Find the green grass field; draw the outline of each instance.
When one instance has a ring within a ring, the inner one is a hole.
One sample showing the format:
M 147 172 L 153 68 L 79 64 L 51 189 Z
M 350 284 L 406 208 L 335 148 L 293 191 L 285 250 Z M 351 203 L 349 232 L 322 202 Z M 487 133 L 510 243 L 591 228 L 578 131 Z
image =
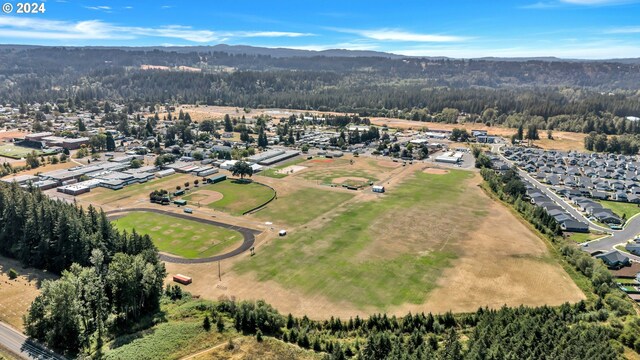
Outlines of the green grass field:
M 282 223 L 293 226 L 304 224 L 326 212 L 334 208 L 345 201 L 352 198 L 355 194 L 333 191 L 311 188 L 305 188 L 294 192 L 284 196 L 280 196 L 264 208 L 255 214 L 258 218 L 273 222 L 277 224 Z
M 133 212 L 113 222 L 119 230 L 131 231 L 135 229 L 139 234 L 148 234 L 153 240 L 157 247 L 161 251 L 188 258 L 200 258 L 212 256 L 219 254 L 226 250 L 239 245 L 243 240 L 242 235 L 238 232 L 219 227 L 165 215 L 148 212 Z
M 634 215 L 640 213 L 640 208 L 637 204 L 620 202 L 610 201 L 599 201 L 604 207 L 611 210 L 619 216 L 628 219 Z
M 288 176 L 288 174 L 282 174 L 277 171 L 285 168 L 289 166 L 296 165 L 306 161 L 306 157 L 300 157 L 293 160 L 289 161 L 277 166 L 272 167 L 272 168 L 261 171 L 257 175 L 270 177 L 273 178 L 283 178 Z
M 25 157 L 29 154 L 35 151 L 36 155 L 41 156 L 39 155 L 45 154 L 41 151 L 30 148 L 18 146 L 11 144 L 5 144 L 0 146 L 0 156 L 16 159 L 20 159 Z
M 290 234 L 260 249 L 257 256 L 237 263 L 234 269 L 240 273 L 254 273 L 259 281 L 275 281 L 287 288 L 298 289 L 309 295 L 319 295 L 335 301 L 347 301 L 359 307 L 373 306 L 381 310 L 408 302 L 416 304 L 424 302 L 429 292 L 436 287 L 436 282 L 443 269 L 450 267 L 457 256 L 456 241 L 467 234 L 486 214 L 486 200 L 477 193 L 465 193 L 465 181 L 473 177 L 473 173 L 455 170 L 446 175 L 437 175 L 418 172 L 378 201 L 349 204 L 345 211 L 337 213 L 330 222 L 319 228 L 313 228 Z M 402 221 L 410 223 L 424 220 L 424 226 L 414 230 L 413 243 L 405 244 L 392 256 L 387 254 L 393 250 L 394 239 L 403 239 L 406 227 Z M 377 248 L 374 240 L 379 241 L 378 233 L 388 237 L 389 243 Z M 425 245 L 424 241 L 432 241 L 432 245 Z M 370 255 L 358 257 L 371 251 Z
M 222 182 L 214 184 L 210 184 L 200 187 L 200 189 L 216 191 L 222 194 L 224 198 L 209 204 L 200 204 L 203 206 L 222 211 L 227 212 L 233 215 L 241 215 L 245 212 L 265 203 L 274 196 L 274 191 L 268 187 L 252 182 L 246 183 L 242 183 L 231 180 L 227 180 Z M 190 201 L 198 191 L 196 190 L 181 198 Z

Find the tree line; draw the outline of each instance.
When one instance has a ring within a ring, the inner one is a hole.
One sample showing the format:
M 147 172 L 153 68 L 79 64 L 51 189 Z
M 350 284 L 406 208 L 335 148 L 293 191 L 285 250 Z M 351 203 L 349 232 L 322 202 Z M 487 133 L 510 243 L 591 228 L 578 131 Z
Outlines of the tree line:
M 165 271 L 164 266 L 158 259 L 157 250 L 148 236 L 117 231 L 103 212 L 91 207 L 85 210 L 73 204 L 51 199 L 36 189 L 23 189 L 14 183 L 0 186 L 0 253 L 18 260 L 26 267 L 34 267 L 63 275 L 56 281 L 45 280 L 42 285 L 41 293 L 32 304 L 25 319 L 26 333 L 57 351 L 73 355 L 99 344 L 106 338 L 122 332 L 148 314 L 158 309 Z

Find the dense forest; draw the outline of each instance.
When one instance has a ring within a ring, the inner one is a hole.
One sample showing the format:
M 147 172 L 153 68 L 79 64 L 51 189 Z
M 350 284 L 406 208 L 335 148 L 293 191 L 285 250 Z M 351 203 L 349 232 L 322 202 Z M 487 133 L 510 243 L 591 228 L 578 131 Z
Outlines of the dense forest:
M 24 190 L 14 183 L 0 186 L 0 254 L 20 260 L 26 266 L 49 270 L 55 273 L 63 273 L 58 281 L 45 281 L 42 286 L 41 293 L 34 301 L 25 320 L 26 332 L 30 336 L 65 354 L 75 354 L 95 346 L 100 347 L 103 340 L 124 331 L 143 317 L 158 310 L 165 272 L 164 265 L 159 261 L 157 250 L 148 236 L 121 233 L 114 229 L 103 212 L 90 207 L 86 210 L 69 203 L 51 199 L 38 190 Z
M 526 61 L 436 59 L 368 57 L 273 57 L 266 55 L 230 54 L 218 51 L 183 52 L 135 49 L 29 47 L 7 48 L 0 55 L 0 92 L 3 102 L 47 102 L 65 98 L 147 103 L 170 102 L 212 104 L 257 108 L 268 107 L 359 112 L 363 116 L 408 116 L 415 120 L 429 120 L 429 116 L 449 108 L 465 113 L 480 115 L 488 108 L 498 116 L 524 114 L 553 122 L 552 117 L 567 116 L 572 118 L 556 118 L 556 122 L 579 120 L 581 129 L 586 116 L 630 116 L 640 114 L 637 85 L 640 81 L 640 63 L 530 60 Z M 203 72 L 140 70 L 142 64 L 169 66 L 196 66 Z M 505 118 L 495 120 L 498 125 Z

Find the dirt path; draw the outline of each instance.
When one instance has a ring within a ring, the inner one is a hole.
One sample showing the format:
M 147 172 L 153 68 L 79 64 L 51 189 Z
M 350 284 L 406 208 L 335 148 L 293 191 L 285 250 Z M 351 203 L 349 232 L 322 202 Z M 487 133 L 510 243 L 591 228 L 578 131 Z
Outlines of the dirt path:
M 222 347 L 228 344 L 228 339 L 227 341 L 201 351 L 197 353 L 180 358 L 180 360 L 185 360 L 192 359 L 210 352 Z M 241 338 L 242 337 L 238 337 L 231 339 L 231 341 L 237 340 Z

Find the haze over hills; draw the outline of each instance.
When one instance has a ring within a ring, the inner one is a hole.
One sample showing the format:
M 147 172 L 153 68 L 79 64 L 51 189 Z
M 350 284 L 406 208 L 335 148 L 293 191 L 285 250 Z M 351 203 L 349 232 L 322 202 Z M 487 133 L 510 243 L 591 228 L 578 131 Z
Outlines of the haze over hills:
M 298 57 L 302 58 L 321 57 L 343 57 L 347 58 L 368 57 L 375 57 L 393 59 L 401 59 L 406 58 L 440 60 L 442 59 L 461 60 L 469 58 L 455 58 L 440 56 L 409 56 L 380 51 L 337 49 L 316 50 L 279 47 L 262 47 L 246 45 L 234 45 L 220 44 L 209 46 L 86 46 L 82 47 L 66 46 L 48 46 L 13 44 L 0 44 L 0 49 L 23 49 L 52 47 L 57 48 L 113 49 L 129 51 L 151 51 L 155 50 L 168 52 L 185 53 L 198 52 L 196 53 L 221 52 L 233 55 L 269 56 L 276 58 L 285 58 Z M 616 62 L 630 64 L 640 63 L 640 58 L 617 58 L 593 60 L 594 59 L 562 58 L 550 56 L 543 57 L 488 57 L 470 58 L 475 60 L 520 62 L 527 61 L 570 62 Z

